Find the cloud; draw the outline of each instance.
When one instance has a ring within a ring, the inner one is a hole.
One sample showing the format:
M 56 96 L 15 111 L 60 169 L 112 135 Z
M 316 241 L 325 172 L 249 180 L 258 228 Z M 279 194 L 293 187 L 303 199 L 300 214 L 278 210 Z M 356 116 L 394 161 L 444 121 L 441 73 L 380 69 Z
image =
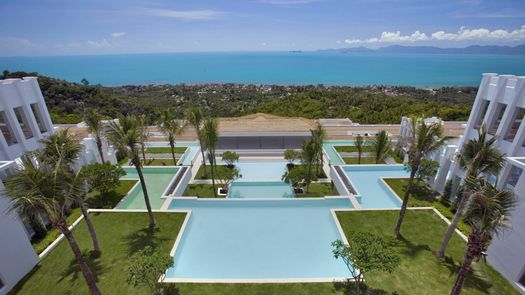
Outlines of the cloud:
M 97 41 L 89 40 L 86 42 L 88 46 L 94 49 L 105 49 L 113 47 L 113 46 L 108 40 L 104 38 L 104 39 Z
M 322 0 L 259 0 L 256 2 L 269 4 L 276 5 L 294 5 L 307 4 L 324 1 Z
M 0 47 L 3 48 L 19 49 L 22 48 L 31 48 L 37 46 L 29 40 L 24 38 L 14 37 L 0 37 Z
M 170 17 L 185 20 L 210 20 L 220 18 L 224 13 L 219 11 L 211 10 L 175 10 L 167 9 L 145 8 L 139 8 L 138 11 L 139 13 L 152 16 L 166 17 Z
M 110 34 L 111 36 L 111 37 L 115 38 L 119 38 L 124 36 L 127 33 L 123 32 L 114 32 Z
M 504 41 L 508 42 L 525 41 L 525 25 L 524 25 L 518 29 L 510 31 L 501 29 L 491 30 L 483 28 L 471 29 L 461 27 L 457 32 L 449 33 L 451 32 L 440 31 L 434 32 L 429 35 L 419 31 L 416 31 L 409 35 L 402 35 L 400 31 L 392 32 L 384 32 L 378 37 L 374 37 L 367 39 L 346 39 L 345 43 L 352 45 L 387 43 L 409 43 L 425 41 Z

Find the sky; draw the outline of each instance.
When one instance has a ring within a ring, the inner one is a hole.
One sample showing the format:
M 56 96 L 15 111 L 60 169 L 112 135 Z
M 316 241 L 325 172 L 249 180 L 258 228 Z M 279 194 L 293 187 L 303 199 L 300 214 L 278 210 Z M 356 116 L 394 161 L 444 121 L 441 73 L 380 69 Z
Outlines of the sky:
M 474 44 L 489 45 L 515 45 L 525 43 L 525 0 L 185 0 L 0 0 L 0 56 L 106 54 L 170 52 L 314 50 L 320 49 L 363 46 L 373 48 L 396 44 L 407 45 L 429 45 L 441 47 L 462 47 Z

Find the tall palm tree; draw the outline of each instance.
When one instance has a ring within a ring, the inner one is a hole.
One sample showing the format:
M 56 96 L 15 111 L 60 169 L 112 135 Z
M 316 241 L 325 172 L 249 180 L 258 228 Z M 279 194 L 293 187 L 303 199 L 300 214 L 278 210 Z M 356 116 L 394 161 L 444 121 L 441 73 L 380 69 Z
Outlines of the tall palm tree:
M 323 127 L 319 124 L 317 124 L 317 127 L 313 130 L 311 130 L 312 137 L 313 141 L 316 146 L 317 155 L 316 156 L 316 161 L 315 161 L 317 165 L 316 168 L 316 172 L 318 176 L 319 174 L 319 170 L 323 168 L 321 167 L 324 165 L 322 144 L 326 136 L 326 133 Z
M 140 144 L 143 133 L 139 120 L 136 116 L 127 115 L 129 116 L 121 116 L 118 121 L 113 121 L 109 124 L 111 129 L 108 134 L 108 138 L 114 145 L 119 147 L 120 150 L 125 150 L 130 158 L 132 166 L 135 166 L 141 185 L 146 206 L 149 216 L 151 228 L 155 227 L 156 223 L 152 210 L 147 189 L 142 170 L 142 163 L 139 155 L 140 149 Z
M 210 165 L 210 170 L 212 178 L 212 182 L 214 197 L 217 197 L 216 193 L 217 195 L 215 184 L 216 171 L 215 170 L 216 158 L 215 153 L 219 138 L 218 135 L 218 121 L 214 118 L 207 118 L 204 120 L 204 124 L 201 132 L 201 136 L 203 140 L 205 149 L 207 150 L 208 158 Z
M 148 126 L 148 120 L 147 115 L 143 114 L 138 116 L 139 124 L 139 129 L 140 127 L 142 133 L 142 137 L 140 139 L 141 152 L 143 159 L 144 162 L 146 162 L 145 143 L 148 137 L 149 137 Z
M 382 130 L 376 135 L 374 140 L 372 140 L 372 145 L 374 152 L 376 164 L 383 162 L 385 158 L 388 154 L 391 148 L 391 141 L 388 136 L 387 132 L 384 130 Z
M 419 168 L 422 159 L 430 153 L 439 149 L 444 143 L 443 130 L 441 124 L 435 123 L 427 125 L 422 118 L 413 118 L 411 121 L 411 125 L 412 135 L 408 142 L 409 146 L 409 152 L 408 150 L 409 159 L 407 164 L 410 169 L 410 177 L 403 197 L 403 201 L 397 222 L 395 228 L 395 236 L 399 238 L 401 226 L 406 212 L 408 204 L 409 196 L 411 192 L 415 176 Z
M 74 200 L 78 199 L 80 194 L 84 194 L 84 183 L 74 176 L 61 165 L 52 165 L 48 163 L 41 163 L 37 166 L 28 155 L 22 157 L 22 166 L 18 168 L 16 172 L 5 184 L 5 192 L 8 197 L 12 199 L 9 209 L 11 211 L 15 211 L 23 217 L 28 217 L 37 212 L 45 213 L 48 217 L 52 226 L 61 232 L 66 238 L 84 277 L 89 289 L 91 295 L 96 295 L 101 294 L 100 290 L 98 289 L 94 275 L 84 259 L 80 249 L 72 233 L 69 229 L 66 220 L 67 214 L 66 214 Z
M 480 258 L 495 234 L 498 234 L 508 223 L 508 218 L 515 203 L 514 195 L 511 191 L 499 190 L 484 180 L 469 178 L 466 184 L 471 192 L 470 201 L 464 215 L 464 222 L 471 226 L 471 232 L 468 238 L 467 247 L 461 267 L 454 285 L 451 291 L 451 295 L 456 295 L 460 294 L 463 284 L 468 275 L 473 261 Z
M 466 170 L 466 175 L 465 179 L 476 178 L 482 175 L 497 175 L 505 163 L 504 154 L 499 151 L 494 145 L 497 139 L 496 137 L 488 138 L 487 129 L 484 123 L 478 133 L 478 138 L 470 140 L 464 144 L 458 156 L 459 166 Z M 451 223 L 448 228 L 437 253 L 438 257 L 443 258 L 449 242 L 463 214 L 464 209 L 469 201 L 471 193 L 467 187 L 463 185 L 463 191 L 462 196 L 457 206 L 457 210 Z
M 169 143 L 171 150 L 172 158 L 175 166 L 177 163 L 175 156 L 175 136 L 180 134 L 184 130 L 184 125 L 180 125 L 178 121 L 176 120 L 174 115 L 170 109 L 167 109 L 162 112 L 158 121 L 158 126 L 161 132 L 165 134 L 168 138 Z
M 364 140 L 363 136 L 359 135 L 358 134 L 355 141 L 355 145 L 358 151 L 358 164 L 361 164 L 362 152 L 363 152 Z
M 310 184 L 312 180 L 312 168 L 313 164 L 315 164 L 317 159 L 319 146 L 314 139 L 309 139 L 303 143 L 302 147 L 301 158 L 305 166 L 306 164 L 306 173 L 307 173 L 305 181 L 306 181 L 306 191 L 308 194 L 309 190 Z
M 91 109 L 84 115 L 84 121 L 86 124 L 90 133 L 94 135 L 99 155 L 100 155 L 101 163 L 105 163 L 104 154 L 102 148 L 103 142 L 102 144 L 103 132 L 103 126 L 101 120 L 101 116 L 97 113 L 95 109 Z
M 41 163 L 62 167 L 64 173 L 66 172 L 70 174 L 75 180 L 80 182 L 85 181 L 80 168 L 77 172 L 73 171 L 72 166 L 79 156 L 81 150 L 81 146 L 79 140 L 75 138 L 75 136 L 69 132 L 69 129 L 60 129 L 60 130 L 41 141 L 42 145 L 42 149 L 35 154 Z M 75 196 L 79 198 L 73 202 L 80 207 L 91 237 L 93 245 L 93 250 L 95 254 L 100 254 L 100 249 L 96 232 L 85 205 L 85 194 L 76 194 Z
M 204 152 L 203 138 L 202 140 L 200 129 L 202 124 L 203 118 L 202 112 L 201 112 L 199 108 L 192 108 L 190 109 L 189 109 L 186 115 L 186 120 L 195 128 L 197 137 L 199 141 L 200 149 L 203 161 L 201 162 L 203 163 L 204 175 L 203 173 L 204 178 L 207 178 L 206 160 Z

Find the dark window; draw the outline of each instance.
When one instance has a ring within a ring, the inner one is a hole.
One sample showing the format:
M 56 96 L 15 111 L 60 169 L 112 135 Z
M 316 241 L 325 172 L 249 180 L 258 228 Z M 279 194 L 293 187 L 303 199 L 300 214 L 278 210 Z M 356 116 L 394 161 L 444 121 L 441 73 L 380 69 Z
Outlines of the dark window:
M 1 278 L 0 279 L 0 289 L 2 289 L 5 285 Z
M 15 136 L 11 125 L 8 123 L 6 115 L 4 111 L 0 111 L 0 129 L 8 145 L 12 145 L 17 143 L 17 140 Z
M 38 126 L 41 133 L 43 133 L 47 132 L 47 130 L 44 123 L 42 119 L 41 113 L 39 107 L 37 103 L 34 103 L 30 105 Z
M 520 282 L 518 283 L 525 287 L 525 271 L 524 271 L 521 276 L 521 277 L 518 282 Z
M 478 116 L 476 119 L 474 128 L 477 129 L 479 129 L 480 128 L 482 124 L 487 111 L 490 103 L 490 101 L 484 100 L 482 100 L 481 104 L 480 113 L 479 111 Z
M 522 122 L 525 115 L 525 109 L 523 108 L 516 108 L 514 112 L 511 124 L 506 134 L 505 135 L 504 139 L 511 142 L 513 141 Z
M 513 189 L 516 185 L 522 173 L 522 169 L 518 167 L 514 166 L 512 166 L 508 177 L 506 181 L 505 186 L 510 189 Z
M 496 111 L 496 116 L 493 120 L 492 123 L 489 128 L 489 132 L 488 133 L 492 135 L 496 134 L 497 131 L 502 119 L 506 109 L 506 105 L 501 103 L 498 103 Z
M 28 124 L 28 120 L 26 115 L 22 107 L 18 107 L 13 109 L 14 112 L 16 116 L 20 126 L 23 132 L 26 139 L 32 138 L 34 136 Z

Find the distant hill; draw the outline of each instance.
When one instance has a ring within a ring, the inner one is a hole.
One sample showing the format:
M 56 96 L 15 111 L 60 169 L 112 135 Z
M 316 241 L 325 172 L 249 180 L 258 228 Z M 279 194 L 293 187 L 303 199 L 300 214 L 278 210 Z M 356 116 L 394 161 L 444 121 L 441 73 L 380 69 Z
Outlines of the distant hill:
M 525 44 L 512 47 L 508 46 L 486 45 L 488 46 L 474 45 L 462 48 L 443 48 L 431 46 L 410 46 L 394 45 L 383 47 L 376 49 L 372 49 L 365 47 L 356 47 L 348 48 L 330 49 L 318 50 L 321 52 L 352 53 L 401 53 L 434 54 L 484 54 L 507 55 L 525 55 Z

